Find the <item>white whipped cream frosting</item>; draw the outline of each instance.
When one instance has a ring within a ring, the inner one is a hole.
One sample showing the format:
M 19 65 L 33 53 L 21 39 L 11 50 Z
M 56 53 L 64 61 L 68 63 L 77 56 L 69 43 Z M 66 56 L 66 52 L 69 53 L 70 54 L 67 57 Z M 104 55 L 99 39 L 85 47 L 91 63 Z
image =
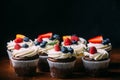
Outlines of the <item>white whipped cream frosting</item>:
M 25 48 L 21 48 L 18 50 L 13 50 L 12 55 L 12 56 L 22 58 L 27 57 L 31 57 L 37 54 L 38 54 L 38 47 L 36 46 L 31 46 L 33 47 Z
M 14 48 L 15 44 L 16 44 L 14 40 L 12 42 L 12 40 L 9 42 L 7 42 L 7 49 L 10 50 L 14 50 Z M 20 43 L 16 43 L 19 44 L 21 46 L 24 44 L 26 44 L 30 47 L 34 45 L 32 40 L 30 40 L 27 42 L 24 41 Z
M 111 43 L 105 45 L 101 43 L 88 43 L 87 46 L 90 47 L 94 46 L 98 49 L 106 49 L 104 50 L 109 51 L 113 48 L 112 47 Z
M 92 54 L 88 52 L 84 52 L 84 56 L 89 56 L 89 58 L 96 60 L 100 60 L 104 59 L 109 58 L 109 54 L 106 50 L 102 49 L 97 49 L 97 53 L 93 54 Z
M 50 50 L 49 49 L 47 54 L 49 55 L 47 56 L 55 59 L 63 59 L 70 58 L 76 55 L 73 54 L 75 53 L 69 53 L 71 52 L 65 53 L 64 53 L 60 51 L 56 51 L 53 49 Z

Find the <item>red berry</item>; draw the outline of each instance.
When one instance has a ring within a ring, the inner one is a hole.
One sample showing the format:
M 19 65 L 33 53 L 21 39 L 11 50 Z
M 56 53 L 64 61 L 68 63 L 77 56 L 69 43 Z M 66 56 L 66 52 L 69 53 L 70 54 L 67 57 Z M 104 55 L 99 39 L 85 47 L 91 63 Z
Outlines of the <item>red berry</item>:
M 94 37 L 88 40 L 88 42 L 95 43 L 102 43 L 103 39 L 103 37 L 101 36 L 97 36 L 95 37 Z
M 56 51 L 60 51 L 60 46 L 61 45 L 58 44 L 54 45 L 55 52 Z
M 14 47 L 14 49 L 18 50 L 22 47 L 18 44 L 16 44 Z
M 37 41 L 41 43 L 42 42 L 42 38 L 40 36 L 39 38 L 38 36 Z
M 65 46 L 70 45 L 72 44 L 72 43 L 70 39 L 68 38 L 67 37 L 64 41 L 64 45 L 67 45 Z
M 17 38 L 13 41 L 15 41 L 15 43 L 19 43 L 23 42 L 23 38 Z
M 89 49 L 89 53 L 93 54 L 97 53 L 97 51 L 96 47 L 92 46 L 94 47 L 90 47 Z
M 79 37 L 75 35 L 73 36 L 71 36 L 71 40 L 74 41 L 79 41 Z

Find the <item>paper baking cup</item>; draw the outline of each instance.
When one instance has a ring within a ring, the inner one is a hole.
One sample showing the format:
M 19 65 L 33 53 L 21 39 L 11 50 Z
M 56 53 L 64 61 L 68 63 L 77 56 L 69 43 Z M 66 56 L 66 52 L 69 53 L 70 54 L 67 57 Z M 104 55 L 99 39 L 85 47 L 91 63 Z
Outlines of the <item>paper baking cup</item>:
M 12 60 L 12 64 L 15 71 L 18 76 L 30 76 L 35 74 L 36 73 L 36 69 L 38 64 L 39 59 L 31 60 L 18 60 L 10 59 Z
M 86 70 L 87 74 L 94 76 L 99 76 L 106 73 L 109 65 L 110 59 L 105 60 L 101 61 L 90 61 L 86 60 L 82 57 L 83 64 Z
M 53 62 L 47 59 L 48 62 L 50 67 L 50 73 L 52 77 L 59 78 L 64 78 L 71 77 L 73 72 L 75 61 L 69 62 Z

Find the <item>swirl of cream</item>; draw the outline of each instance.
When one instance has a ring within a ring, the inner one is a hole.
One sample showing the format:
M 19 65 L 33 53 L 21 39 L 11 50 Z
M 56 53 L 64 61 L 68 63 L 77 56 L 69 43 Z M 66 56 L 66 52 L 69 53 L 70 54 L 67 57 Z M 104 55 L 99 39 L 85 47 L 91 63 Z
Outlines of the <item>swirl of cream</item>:
M 74 56 L 74 54 L 69 52 L 68 53 L 64 53 L 60 51 L 56 51 L 53 49 L 50 50 L 49 49 L 47 54 L 49 55 L 47 56 L 55 59 L 63 59 L 70 58 Z
M 12 42 L 12 40 L 9 42 L 7 42 L 7 46 L 8 50 L 14 50 L 14 48 L 15 44 L 16 44 L 14 40 Z M 19 44 L 21 46 L 24 44 L 26 44 L 30 47 L 34 45 L 32 40 L 30 40 L 27 42 L 24 41 L 20 43 L 16 43 Z
M 109 58 L 109 55 L 107 51 L 103 49 L 97 49 L 97 53 L 93 54 L 92 54 L 88 52 L 84 52 L 85 57 L 86 56 L 90 56 L 88 57 L 95 60 L 101 60 Z
M 12 56 L 22 58 L 27 57 L 31 57 L 36 55 L 37 53 L 38 55 L 38 47 L 36 46 L 31 46 L 33 47 L 26 48 L 22 48 L 18 50 L 13 50 Z
M 105 45 L 101 43 L 102 44 L 98 43 L 94 44 L 96 43 L 88 43 L 87 46 L 89 47 L 94 46 L 98 49 L 106 49 L 104 50 L 109 51 L 113 48 L 112 47 L 111 43 L 107 44 L 105 44 Z

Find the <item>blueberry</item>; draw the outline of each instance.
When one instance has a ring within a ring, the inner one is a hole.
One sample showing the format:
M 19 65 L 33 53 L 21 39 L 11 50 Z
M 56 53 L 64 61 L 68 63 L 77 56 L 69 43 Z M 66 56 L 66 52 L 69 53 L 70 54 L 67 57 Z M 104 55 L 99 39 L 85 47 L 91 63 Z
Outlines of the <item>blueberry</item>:
M 68 51 L 67 47 L 63 47 L 65 46 L 61 47 L 61 51 L 64 53 L 68 53 Z
M 34 41 L 34 43 L 36 46 L 40 44 L 40 42 L 36 41 Z
M 47 41 L 42 41 L 42 44 L 46 45 L 47 43 Z
M 111 39 L 107 38 L 103 40 L 102 44 L 105 44 L 103 45 L 110 43 L 110 40 Z
M 23 44 L 22 47 L 24 48 L 28 48 L 29 47 L 28 44 Z
M 60 39 L 60 36 L 58 34 L 54 34 L 53 37 L 55 39 Z
M 70 47 L 69 49 L 68 47 L 68 51 L 71 53 L 73 53 L 74 52 L 73 48 Z
M 28 37 L 24 37 L 23 39 L 26 43 L 27 41 L 28 43 L 29 39 Z
M 46 45 L 42 43 L 41 42 L 40 47 L 44 48 Z
M 53 36 L 48 39 L 50 40 L 54 40 Z
M 72 44 L 77 44 L 77 41 L 73 40 L 72 39 Z

